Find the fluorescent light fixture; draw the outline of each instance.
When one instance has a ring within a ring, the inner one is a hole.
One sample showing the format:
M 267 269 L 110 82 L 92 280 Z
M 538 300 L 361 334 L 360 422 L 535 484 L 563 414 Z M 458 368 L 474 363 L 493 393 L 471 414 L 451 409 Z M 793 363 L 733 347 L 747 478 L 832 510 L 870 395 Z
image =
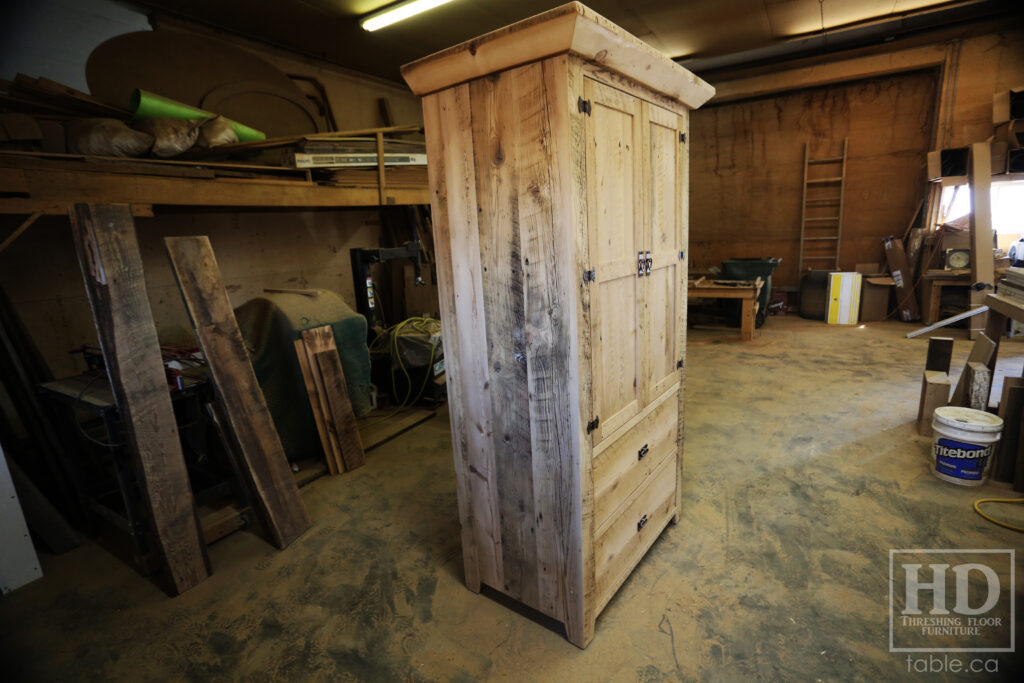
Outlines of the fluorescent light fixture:
M 407 0 L 370 15 L 360 21 L 361 25 L 365 30 L 372 32 L 445 4 L 452 0 Z

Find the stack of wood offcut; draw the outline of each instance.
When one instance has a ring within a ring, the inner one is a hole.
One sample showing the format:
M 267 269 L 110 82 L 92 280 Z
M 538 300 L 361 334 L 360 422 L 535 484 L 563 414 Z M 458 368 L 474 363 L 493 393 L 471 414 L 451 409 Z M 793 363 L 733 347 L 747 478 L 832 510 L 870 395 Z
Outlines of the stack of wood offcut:
M 989 412 L 989 398 L 992 385 L 994 359 L 998 344 L 981 332 L 975 341 L 954 388 L 950 378 L 954 340 L 947 337 L 930 337 L 922 385 L 917 422 L 918 434 L 929 437 L 933 435 L 932 420 L 936 409 L 948 405 L 965 407 Z M 1024 377 L 1006 376 L 1004 380 L 997 413 L 1004 421 L 1001 440 L 997 444 L 990 475 L 993 480 L 1013 484 L 1015 490 L 1024 492 Z
M 997 286 L 997 293 L 1011 298 L 1019 302 L 1024 303 L 1024 268 L 1016 267 L 1010 267 L 1006 271 Z
M 356 469 L 365 463 L 365 455 L 352 406 L 350 400 L 332 328 L 328 325 L 302 331 L 301 338 L 295 340 L 294 345 L 329 471 L 333 475 Z

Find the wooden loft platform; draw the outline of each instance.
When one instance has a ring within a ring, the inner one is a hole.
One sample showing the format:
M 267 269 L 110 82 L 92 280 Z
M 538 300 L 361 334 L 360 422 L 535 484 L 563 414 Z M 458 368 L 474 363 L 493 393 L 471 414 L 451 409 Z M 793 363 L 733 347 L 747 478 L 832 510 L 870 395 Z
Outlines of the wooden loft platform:
M 335 169 L 327 180 L 314 178 L 310 170 L 240 163 L 138 159 L 0 151 L 0 214 L 64 214 L 76 203 L 131 203 L 135 215 L 150 215 L 153 206 L 191 206 L 281 208 L 328 208 L 428 204 L 426 166 L 387 167 L 383 174 L 377 168 Z

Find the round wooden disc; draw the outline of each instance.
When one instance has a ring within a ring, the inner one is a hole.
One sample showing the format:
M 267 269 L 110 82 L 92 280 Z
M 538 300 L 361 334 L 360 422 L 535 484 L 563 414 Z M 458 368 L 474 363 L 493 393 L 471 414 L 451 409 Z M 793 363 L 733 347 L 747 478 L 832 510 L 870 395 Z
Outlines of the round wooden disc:
M 311 101 L 301 92 L 297 98 L 293 92 L 295 88 L 282 88 L 278 86 L 259 82 L 243 82 L 218 86 L 202 98 L 200 105 L 203 109 L 240 121 L 267 134 L 268 137 L 281 137 L 320 132 L 320 117 Z
M 219 86 L 244 82 L 258 82 L 291 92 L 296 99 L 304 99 L 304 95 L 285 73 L 257 56 L 226 44 L 183 32 L 158 30 L 129 33 L 107 40 L 92 51 L 86 65 L 86 78 L 92 95 L 111 105 L 128 108 L 133 91 L 138 87 L 198 107 L 204 96 Z M 252 125 L 240 116 L 239 122 Z

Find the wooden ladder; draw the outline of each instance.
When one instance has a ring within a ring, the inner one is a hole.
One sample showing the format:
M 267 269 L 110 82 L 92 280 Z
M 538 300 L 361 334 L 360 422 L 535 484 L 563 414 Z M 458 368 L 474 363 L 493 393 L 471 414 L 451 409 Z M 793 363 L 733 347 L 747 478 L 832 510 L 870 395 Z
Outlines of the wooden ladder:
M 844 137 L 841 156 L 813 159 L 809 159 L 809 146 L 805 142 L 804 151 L 802 209 L 801 215 L 799 272 L 803 273 L 812 268 L 839 270 L 840 247 L 842 232 L 843 204 L 848 140 Z

